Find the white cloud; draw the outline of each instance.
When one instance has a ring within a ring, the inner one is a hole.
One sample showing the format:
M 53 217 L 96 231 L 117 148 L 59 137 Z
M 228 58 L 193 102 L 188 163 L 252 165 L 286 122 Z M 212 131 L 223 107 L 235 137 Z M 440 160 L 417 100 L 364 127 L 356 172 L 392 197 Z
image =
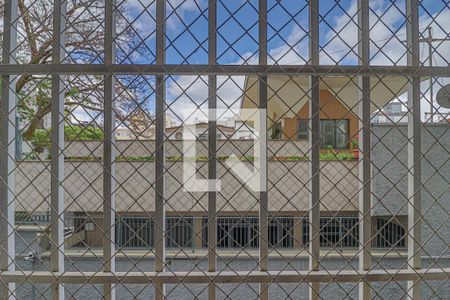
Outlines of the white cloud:
M 402 41 L 406 39 L 406 31 L 404 21 L 404 1 L 397 1 L 393 7 L 392 2 L 381 0 L 371 0 L 370 22 L 371 54 L 373 56 L 371 64 L 378 65 L 406 64 L 406 49 Z M 332 64 L 345 58 L 345 64 L 357 64 L 357 54 L 349 54 L 351 48 L 357 53 L 358 29 L 355 23 L 357 19 L 357 0 L 352 0 L 346 9 L 346 13 L 343 12 L 327 20 L 332 28 L 323 33 L 326 45 L 320 56 L 320 64 Z M 168 99 L 177 99 L 176 104 L 171 107 L 177 115 L 183 108 L 194 107 L 193 102 L 197 104 L 206 101 L 208 93 L 207 77 L 183 76 L 174 77 L 178 85 L 172 81 L 167 82 Z M 308 57 L 308 39 L 305 32 L 295 24 L 288 35 L 284 38 L 288 43 L 269 49 L 269 64 L 303 64 Z M 218 97 L 228 104 L 235 103 L 233 107 L 239 107 L 245 77 L 233 77 L 236 83 L 225 77 L 218 77 Z M 437 15 L 429 16 L 424 14 L 420 18 L 420 27 L 422 32 L 430 23 L 433 27 L 433 36 L 439 38 L 443 38 L 449 36 L 445 29 L 450 28 L 450 15 L 448 7 L 447 10 Z M 178 7 L 177 12 L 182 19 L 187 14 L 198 10 L 197 6 L 204 7 L 207 3 L 203 0 L 170 0 L 170 4 L 174 7 Z M 433 55 L 434 63 L 438 65 L 448 65 L 450 54 L 450 42 L 435 43 L 436 51 Z M 154 21 L 145 17 L 135 25 L 144 32 L 153 31 Z M 242 57 L 233 64 L 258 64 L 258 57 L 246 52 Z M 168 20 L 167 29 L 177 32 L 183 29 L 177 15 Z M 138 10 L 143 8 L 138 0 L 128 0 L 128 5 Z M 427 48 L 421 45 L 421 57 L 424 62 L 428 55 Z M 424 112 L 429 110 L 429 103 L 424 99 L 422 106 Z M 428 83 L 424 82 L 421 86 L 424 92 L 428 87 Z M 324 31 L 328 26 L 321 22 L 321 27 Z M 439 85 L 449 81 L 440 79 Z M 150 13 L 154 14 L 154 4 Z M 436 83 L 435 94 L 439 88 Z M 170 13 L 170 7 L 168 3 L 168 13 Z M 379 46 L 382 50 L 377 54 Z
M 207 102 L 208 94 L 208 80 L 207 76 L 178 76 L 167 82 L 167 96 L 170 107 L 169 114 L 174 115 L 174 119 L 181 118 L 184 109 L 194 109 L 200 106 L 203 110 L 208 108 Z M 223 117 L 227 117 L 238 114 L 241 103 L 242 93 L 245 77 L 243 76 L 233 76 L 229 77 L 223 76 L 217 76 L 217 108 L 228 108 L 227 112 L 217 118 Z M 200 111 L 196 114 L 194 114 L 191 120 L 206 121 L 206 117 Z
M 141 0 L 126 0 L 121 5 L 125 11 L 122 18 L 125 17 L 130 23 L 133 22 L 132 26 L 140 33 L 142 37 L 146 37 L 155 30 L 156 24 L 156 0 L 147 7 L 149 1 Z M 179 18 L 183 19 L 188 12 L 197 11 L 199 6 L 203 8 L 205 4 L 204 0 L 168 0 L 166 4 L 166 15 L 172 15 L 166 21 L 167 30 L 171 30 L 176 32 L 181 30 L 180 26 L 181 22 Z M 172 13 L 175 8 L 177 14 Z
M 294 25 L 289 35 L 285 39 L 287 43 L 275 48 L 269 50 L 269 64 L 305 64 L 308 57 L 308 38 L 304 38 L 307 34 L 297 25 Z

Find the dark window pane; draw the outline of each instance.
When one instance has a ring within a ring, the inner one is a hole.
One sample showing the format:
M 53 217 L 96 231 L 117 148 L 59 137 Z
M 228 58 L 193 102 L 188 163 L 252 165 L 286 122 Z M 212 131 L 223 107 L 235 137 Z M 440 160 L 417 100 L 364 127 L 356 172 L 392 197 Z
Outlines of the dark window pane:
M 298 139 L 301 140 L 308 140 L 308 120 L 300 119 L 298 125 Z
M 348 124 L 348 120 L 320 120 L 321 148 L 347 148 L 348 146 L 349 135 L 348 128 L 349 128 Z

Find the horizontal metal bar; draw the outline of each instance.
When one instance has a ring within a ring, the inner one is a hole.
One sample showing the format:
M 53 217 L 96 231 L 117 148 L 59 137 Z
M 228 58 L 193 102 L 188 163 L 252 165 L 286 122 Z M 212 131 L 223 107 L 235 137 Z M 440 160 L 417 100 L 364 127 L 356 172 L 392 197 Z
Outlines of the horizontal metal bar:
M 131 65 L 103 64 L 99 65 L 91 64 L 64 64 L 56 65 L 48 64 L 44 65 L 32 64 L 27 65 L 0 65 L 0 74 L 81 74 L 118 74 L 141 75 L 237 75 L 318 75 L 330 76 L 334 75 L 359 76 L 365 75 L 418 76 L 449 76 L 450 72 L 450 66 L 435 66 L 431 67 L 419 66 L 348 66 L 324 65 L 317 66 L 307 65 L 199 65 L 174 65 L 170 64 L 160 65 L 147 65 L 137 64 Z
M 102 284 L 106 283 L 117 284 L 148 284 L 152 283 L 169 284 L 204 284 L 212 282 L 218 284 L 243 283 L 298 283 L 321 282 L 361 282 L 362 280 L 371 282 L 378 281 L 400 281 L 415 280 L 419 279 L 424 280 L 446 280 L 450 279 L 450 268 L 445 268 L 441 269 L 417 270 L 406 269 L 370 270 L 370 271 L 340 270 L 312 271 L 239 271 L 209 272 L 117 272 L 113 273 L 109 272 L 66 272 L 62 273 L 43 271 L 10 271 L 0 272 L 0 280 L 7 282 L 11 282 L 20 283 L 24 282 L 43 283 L 52 283 L 56 281 L 63 283 L 79 283 Z

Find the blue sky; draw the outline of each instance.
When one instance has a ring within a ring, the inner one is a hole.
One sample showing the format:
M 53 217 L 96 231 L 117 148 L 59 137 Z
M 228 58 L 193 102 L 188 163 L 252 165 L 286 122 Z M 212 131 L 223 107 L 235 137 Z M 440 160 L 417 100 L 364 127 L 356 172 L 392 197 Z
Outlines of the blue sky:
M 208 39 L 207 0 L 169 0 L 166 7 L 167 23 L 167 43 L 166 62 L 170 64 L 188 63 L 193 64 L 205 64 L 208 60 Z M 226 0 L 218 2 L 217 13 L 218 30 L 217 35 L 218 46 L 217 57 L 220 64 L 256 63 L 258 54 L 258 0 Z M 307 46 L 308 14 L 307 2 L 299 0 L 268 0 L 268 47 L 273 59 L 277 61 L 281 59 L 280 63 L 301 64 L 308 58 Z M 329 64 L 336 61 L 342 64 L 355 64 L 356 56 L 348 52 L 356 45 L 357 34 L 355 22 L 351 18 L 356 14 L 356 0 L 327 1 L 321 0 L 320 5 L 321 22 L 320 27 L 320 43 L 323 48 L 321 55 L 321 63 Z M 378 0 L 371 0 L 371 26 L 372 52 L 376 64 L 386 64 L 386 58 L 381 58 L 382 54 L 375 55 L 378 51 L 376 45 L 384 45 L 388 54 L 392 47 L 398 48 L 400 40 L 405 39 L 404 24 L 405 1 L 396 1 Z M 133 55 L 126 63 L 154 63 L 155 41 L 154 29 L 155 7 L 154 3 L 147 8 L 149 1 L 127 0 L 122 4 L 125 9 L 124 17 L 138 33 L 148 49 L 144 55 Z M 439 12 L 449 1 L 422 1 L 420 29 L 424 30 L 430 21 L 427 11 L 433 15 Z M 438 21 L 434 24 L 436 36 L 446 36 L 444 21 L 449 18 L 450 10 L 448 6 L 438 17 Z M 291 54 L 289 58 L 284 58 L 282 53 L 283 47 L 296 51 L 295 55 Z M 399 40 L 395 39 L 385 45 L 386 40 L 396 35 Z M 125 52 L 130 53 L 132 49 L 125 49 Z
M 166 9 L 166 33 L 167 37 L 166 64 L 206 64 L 208 60 L 208 21 L 207 0 L 169 0 Z M 225 0 L 218 3 L 217 59 L 219 64 L 258 64 L 258 0 Z M 304 64 L 308 59 L 308 9 L 306 0 L 268 0 L 268 40 L 269 64 Z M 321 21 L 320 26 L 320 64 L 334 64 L 353 65 L 357 63 L 357 56 L 352 52 L 357 52 L 356 0 L 344 0 L 340 1 L 320 0 Z M 406 49 L 402 43 L 406 39 L 405 20 L 405 1 L 370 0 L 371 52 L 371 64 L 378 65 L 406 64 Z M 127 0 L 122 3 L 126 13 L 118 18 L 125 19 L 138 34 L 143 51 L 138 54 L 127 44 L 120 44 L 118 63 L 154 63 L 155 55 L 155 4 L 144 0 Z M 198 104 L 206 100 L 207 90 L 207 79 L 190 76 L 172 76 L 167 82 L 167 99 L 169 104 L 176 100 L 179 104 L 170 106 L 182 108 L 189 105 L 192 100 Z M 447 29 L 450 25 L 450 1 L 425 0 L 421 2 L 420 15 L 420 28 L 422 32 L 431 23 L 434 37 L 448 37 Z M 228 105 L 236 102 L 242 93 L 243 77 L 219 78 L 219 98 Z M 450 60 L 450 42 L 435 44 L 434 65 L 447 65 Z M 425 45 L 421 45 L 421 55 L 424 62 L 428 55 Z M 147 95 L 149 110 L 154 106 L 153 97 Z M 125 60 L 120 60 L 124 55 L 131 55 Z

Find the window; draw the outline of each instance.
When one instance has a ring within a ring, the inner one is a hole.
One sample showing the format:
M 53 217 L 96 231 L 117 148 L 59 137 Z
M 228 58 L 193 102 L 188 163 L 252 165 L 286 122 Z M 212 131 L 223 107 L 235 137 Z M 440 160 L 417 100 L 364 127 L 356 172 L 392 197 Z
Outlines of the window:
M 349 134 L 349 120 L 320 120 L 320 128 L 321 144 L 321 148 L 348 148 Z
M 380 248 L 404 248 L 406 245 L 406 233 L 405 228 L 401 225 L 397 223 L 390 217 L 378 217 L 376 220 L 376 230 L 377 230 L 376 234 L 375 247 Z
M 148 217 L 144 217 L 135 216 L 131 217 L 118 217 L 116 220 L 116 242 L 118 247 L 123 248 L 148 248 L 153 246 L 154 242 L 153 236 L 154 236 L 153 230 L 154 226 L 153 221 Z
M 189 248 L 193 247 L 194 243 L 193 221 L 193 217 L 166 217 L 166 232 L 167 236 L 166 243 L 166 247 L 171 248 Z
M 269 245 L 270 247 L 283 248 L 288 248 L 293 247 L 294 237 L 294 232 L 293 234 L 294 226 L 294 219 L 291 217 L 274 217 L 269 219 L 269 224 L 268 233 Z
M 320 246 L 328 248 L 354 248 L 358 247 L 358 217 L 351 216 L 347 217 L 320 217 Z M 309 222 L 308 218 L 305 218 L 303 224 L 303 242 L 306 246 L 309 242 Z
M 258 247 L 258 219 L 255 217 L 246 217 L 242 218 L 236 217 L 223 217 L 218 219 L 217 237 L 218 241 L 218 246 L 221 248 L 254 248 Z
M 149 217 L 133 216 L 117 217 L 116 224 L 116 240 L 118 247 L 125 248 L 148 248 L 154 246 L 154 221 Z M 193 229 L 193 217 L 167 217 L 166 230 L 167 234 L 166 245 L 169 248 L 188 248 L 192 247 L 194 238 Z
M 321 119 L 320 124 L 321 148 L 347 148 L 349 140 L 349 120 L 346 119 L 342 120 L 337 120 Z M 299 119 L 298 123 L 298 127 L 297 136 L 299 140 L 308 140 L 309 136 L 308 135 L 309 131 L 308 120 L 303 119 Z
M 298 123 L 298 139 L 301 140 L 308 140 L 308 131 L 309 133 L 308 126 L 308 120 L 302 119 L 300 119 Z

